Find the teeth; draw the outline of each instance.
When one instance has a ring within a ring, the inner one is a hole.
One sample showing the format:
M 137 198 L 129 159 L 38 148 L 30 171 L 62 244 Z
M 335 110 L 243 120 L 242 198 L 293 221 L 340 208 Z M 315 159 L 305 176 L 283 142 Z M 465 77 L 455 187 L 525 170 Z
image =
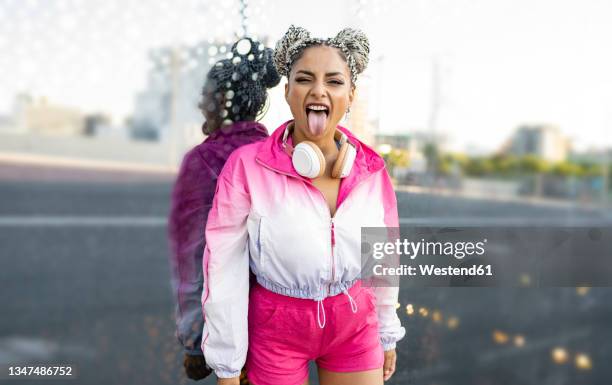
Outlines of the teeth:
M 329 109 L 325 106 L 317 105 L 309 105 L 311 106 L 307 106 L 307 110 L 308 109 L 316 111 L 326 111 Z

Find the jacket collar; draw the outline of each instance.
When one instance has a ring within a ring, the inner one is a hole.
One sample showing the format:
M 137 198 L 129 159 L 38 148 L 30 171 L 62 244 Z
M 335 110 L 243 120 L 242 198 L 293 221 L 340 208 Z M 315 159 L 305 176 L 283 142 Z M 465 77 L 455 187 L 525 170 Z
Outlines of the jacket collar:
M 385 166 L 384 161 L 375 151 L 355 137 L 347 128 L 338 125 L 337 128 L 347 135 L 349 142 L 354 145 L 357 151 L 355 161 L 349 175 L 342 180 L 337 203 L 339 205 L 353 188 L 360 182 L 372 174 L 381 170 Z M 305 181 L 310 182 L 310 179 L 299 175 L 294 169 L 291 162 L 291 158 L 282 146 L 282 139 L 284 132 L 287 127 L 293 120 L 289 120 L 276 129 L 262 144 L 256 157 L 257 161 L 268 168 L 273 170 Z M 292 145 L 290 136 L 287 142 Z

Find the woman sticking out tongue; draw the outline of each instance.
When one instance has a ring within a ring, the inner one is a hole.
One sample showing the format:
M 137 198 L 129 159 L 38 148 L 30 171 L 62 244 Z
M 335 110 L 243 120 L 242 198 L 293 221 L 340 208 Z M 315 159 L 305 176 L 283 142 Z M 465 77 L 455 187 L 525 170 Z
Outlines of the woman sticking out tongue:
M 334 141 L 334 135 L 336 127 L 348 109 L 354 98 L 354 86 L 351 79 L 351 73 L 342 52 L 337 48 L 324 45 L 316 45 L 303 50 L 298 60 L 295 61 L 288 75 L 288 81 L 285 86 L 285 97 L 290 107 L 294 120 L 294 124 L 292 137 L 294 145 L 304 140 L 314 142 L 321 150 L 326 158 L 333 159 L 337 151 Z

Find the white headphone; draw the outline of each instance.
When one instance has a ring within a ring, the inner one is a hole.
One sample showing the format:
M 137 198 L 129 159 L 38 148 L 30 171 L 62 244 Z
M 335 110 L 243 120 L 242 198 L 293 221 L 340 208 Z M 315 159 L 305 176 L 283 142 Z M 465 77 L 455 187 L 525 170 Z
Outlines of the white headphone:
M 320 149 L 315 143 L 308 141 L 303 141 L 299 143 L 294 147 L 291 146 L 286 142 L 290 131 L 291 124 L 288 124 L 282 139 L 282 146 L 292 158 L 292 163 L 294 168 L 299 175 L 310 178 L 316 178 L 322 176 L 325 170 L 326 163 L 323 155 Z M 348 141 L 348 136 L 336 128 L 334 139 L 340 143 L 339 153 L 332 169 L 332 178 L 344 178 L 349 175 L 356 157 L 356 149 L 354 145 Z

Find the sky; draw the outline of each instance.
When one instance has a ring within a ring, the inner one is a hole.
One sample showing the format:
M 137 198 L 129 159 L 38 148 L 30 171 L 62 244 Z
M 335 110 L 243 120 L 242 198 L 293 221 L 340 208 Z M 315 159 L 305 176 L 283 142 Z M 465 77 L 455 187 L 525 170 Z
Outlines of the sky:
M 371 117 L 379 120 L 381 133 L 433 132 L 446 138 L 452 149 L 494 151 L 509 137 L 517 126 L 527 123 L 556 124 L 578 150 L 612 146 L 612 24 L 612 2 L 604 0 L 400 0 L 377 1 L 367 0 L 307 1 L 249 0 L 250 31 L 257 36 L 269 35 L 272 41 L 279 39 L 290 24 L 302 25 L 316 36 L 332 36 L 345 26 L 361 27 L 371 40 L 370 66 L 360 81 L 369 85 L 368 100 Z M 136 92 L 145 88 L 148 68 L 148 49 L 173 44 L 194 44 L 200 40 L 231 39 L 239 27 L 238 0 L 187 0 L 144 2 L 136 0 L 0 0 L 0 115 L 9 113 L 15 93 L 26 91 L 36 96 L 44 96 L 53 103 L 71 106 L 87 112 L 106 112 L 119 122 L 132 112 Z M 272 104 L 264 122 L 271 130 L 291 116 L 281 94 L 284 81 L 272 93 Z M 435 89 L 439 105 L 435 126 L 430 123 Z

